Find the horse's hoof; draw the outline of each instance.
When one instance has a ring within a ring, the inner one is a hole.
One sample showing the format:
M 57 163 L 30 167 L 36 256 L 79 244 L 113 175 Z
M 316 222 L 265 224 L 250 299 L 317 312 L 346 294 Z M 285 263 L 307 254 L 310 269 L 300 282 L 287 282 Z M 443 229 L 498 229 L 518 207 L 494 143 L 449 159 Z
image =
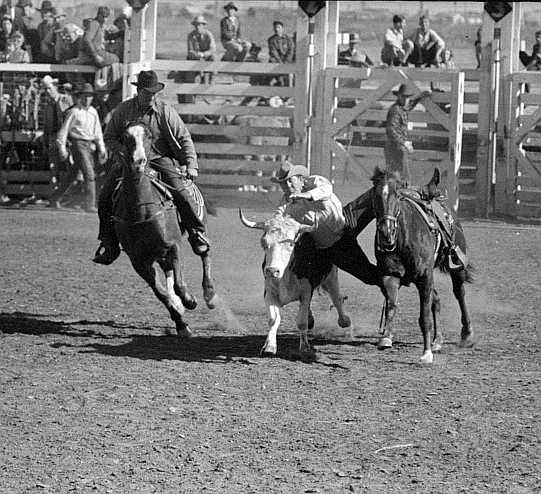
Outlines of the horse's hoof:
M 442 348 L 442 344 L 438 343 L 433 343 L 431 348 L 433 353 L 437 352 L 441 352 Z
M 348 316 L 344 316 L 343 318 L 340 318 L 339 317 L 338 322 L 339 327 L 344 328 L 350 327 L 351 325 L 351 318 Z
M 217 296 L 218 295 L 214 294 L 209 298 L 205 298 L 205 300 L 206 304 L 209 309 L 215 309 L 217 305 Z
M 263 357 L 271 358 L 276 356 L 276 349 L 272 350 L 265 347 L 263 347 L 260 352 L 260 356 Z
M 381 337 L 378 343 L 378 349 L 382 350 L 390 348 L 392 348 L 392 339 L 388 337 L 383 337 L 382 339 Z
M 423 364 L 432 364 L 433 362 L 433 356 L 432 351 L 425 351 L 420 359 L 420 363 Z
M 197 301 L 195 297 L 190 296 L 189 298 L 183 298 L 182 301 L 183 304 L 186 309 L 190 310 L 194 310 L 197 306 L 198 305 Z
M 187 325 L 182 328 L 177 328 L 177 337 L 180 339 L 189 339 L 193 338 L 193 334 L 188 325 Z

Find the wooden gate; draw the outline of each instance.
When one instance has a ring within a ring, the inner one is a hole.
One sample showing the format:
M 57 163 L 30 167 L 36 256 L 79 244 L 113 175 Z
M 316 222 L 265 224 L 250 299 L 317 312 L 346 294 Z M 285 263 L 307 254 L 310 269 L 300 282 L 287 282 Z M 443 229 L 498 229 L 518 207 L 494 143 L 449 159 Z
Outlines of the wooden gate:
M 496 171 L 496 183 L 503 185 L 496 188 L 495 210 L 499 213 L 528 218 L 541 217 L 541 74 L 534 72 L 523 72 L 510 75 L 512 93 L 510 127 L 507 132 L 505 161 L 499 165 Z
M 412 182 L 416 184 L 426 183 L 437 166 L 442 173 L 450 204 L 457 210 L 459 203 L 459 175 L 461 160 L 462 123 L 464 88 L 464 72 L 422 69 L 362 69 L 345 67 L 341 68 L 327 68 L 320 73 L 315 100 L 318 104 L 314 122 L 314 147 L 312 171 L 333 178 L 347 170 L 355 173 L 361 181 L 368 181 L 376 164 L 384 167 L 383 150 L 385 139 L 385 122 L 388 109 L 396 98 L 392 93 L 393 88 L 406 81 L 419 90 L 434 89 L 431 98 L 425 100 L 409 113 L 410 129 L 409 133 L 413 142 L 414 150 L 411 156 Z

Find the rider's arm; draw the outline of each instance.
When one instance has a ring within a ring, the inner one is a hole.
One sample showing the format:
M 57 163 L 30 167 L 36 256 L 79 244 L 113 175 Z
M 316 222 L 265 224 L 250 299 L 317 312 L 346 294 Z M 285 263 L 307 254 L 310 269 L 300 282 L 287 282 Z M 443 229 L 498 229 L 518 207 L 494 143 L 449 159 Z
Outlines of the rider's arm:
M 333 192 L 332 185 L 329 180 L 324 177 L 318 175 L 314 175 L 309 177 L 305 180 L 305 186 L 303 192 L 305 192 L 309 197 L 312 201 L 326 200 L 331 198 Z
M 121 137 L 128 119 L 123 115 L 122 106 L 119 106 L 113 111 L 110 119 L 106 127 L 104 135 L 104 141 L 110 155 L 125 154 L 125 149 L 121 141 Z
M 197 157 L 194 145 L 190 133 L 179 115 L 170 107 L 164 105 L 162 118 L 164 119 L 164 133 L 170 149 L 173 155 L 181 165 L 185 166 L 189 169 L 198 169 Z

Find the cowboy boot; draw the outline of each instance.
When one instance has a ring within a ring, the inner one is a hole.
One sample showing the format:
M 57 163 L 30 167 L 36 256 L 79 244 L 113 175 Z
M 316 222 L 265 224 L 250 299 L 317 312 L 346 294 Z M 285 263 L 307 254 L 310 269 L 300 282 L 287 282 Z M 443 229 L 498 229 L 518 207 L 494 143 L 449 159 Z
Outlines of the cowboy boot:
M 115 261 L 121 253 L 118 240 L 111 218 L 111 207 L 109 203 L 112 199 L 109 197 L 105 197 L 102 189 L 102 195 L 100 198 L 98 213 L 99 219 L 99 233 L 98 238 L 101 242 L 96 252 L 92 261 L 98 264 L 109 265 Z

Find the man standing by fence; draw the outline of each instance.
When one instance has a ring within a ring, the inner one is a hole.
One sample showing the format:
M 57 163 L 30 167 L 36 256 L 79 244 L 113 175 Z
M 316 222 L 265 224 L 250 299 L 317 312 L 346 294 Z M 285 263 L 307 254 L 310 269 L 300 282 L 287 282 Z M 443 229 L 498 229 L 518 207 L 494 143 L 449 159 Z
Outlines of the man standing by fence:
M 58 204 L 61 198 L 77 175 L 78 171 L 82 172 L 85 182 L 85 202 L 84 207 L 87 212 L 97 212 L 95 202 L 96 198 L 95 179 L 95 154 L 97 150 L 100 163 L 104 163 L 107 158 L 100 120 L 97 111 L 92 105 L 94 90 L 91 84 L 85 83 L 75 92 L 76 100 L 75 106 L 68 111 L 66 118 L 58 134 L 57 139 L 59 158 L 63 161 L 68 160 L 69 154 L 67 148 L 67 141 L 70 141 L 74 166 L 69 168 L 68 177 L 63 187 L 59 188 L 53 200 Z

